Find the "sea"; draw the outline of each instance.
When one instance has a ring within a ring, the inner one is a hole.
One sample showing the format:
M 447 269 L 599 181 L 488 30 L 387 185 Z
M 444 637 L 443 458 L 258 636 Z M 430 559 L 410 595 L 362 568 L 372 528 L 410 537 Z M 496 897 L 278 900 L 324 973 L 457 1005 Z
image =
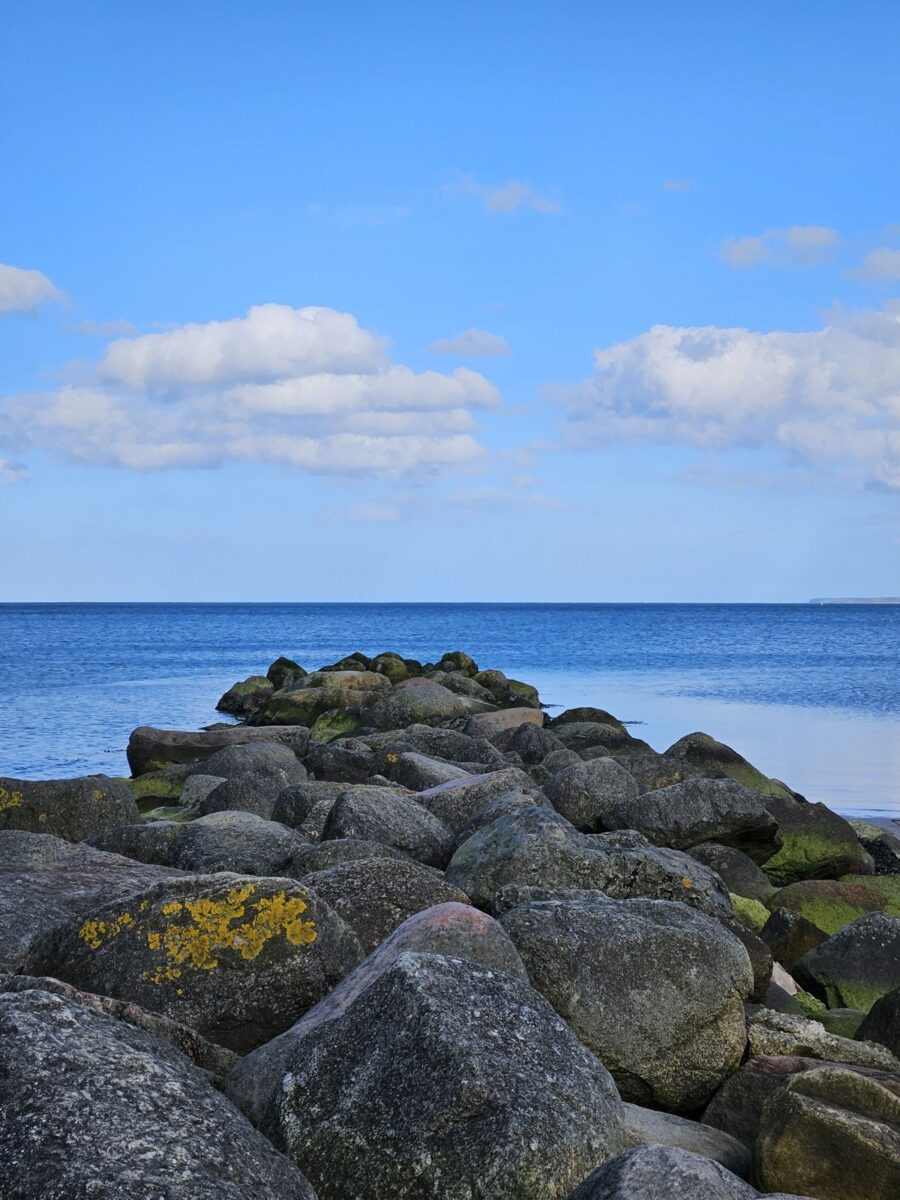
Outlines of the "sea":
M 900 605 L 520 604 L 223 603 L 219 604 L 0 604 L 0 775 L 37 779 L 97 773 L 127 775 L 125 749 L 130 731 L 137 725 L 192 729 L 223 719 L 214 709 L 219 696 L 236 680 L 262 672 L 282 653 L 311 669 L 358 650 L 370 655 L 386 650 L 433 662 L 447 650 L 464 649 L 480 663 L 536 685 L 550 714 L 578 705 L 596 705 L 612 712 L 660 751 L 686 733 L 702 730 L 729 744 L 764 771 L 805 795 L 849 816 L 900 816 Z

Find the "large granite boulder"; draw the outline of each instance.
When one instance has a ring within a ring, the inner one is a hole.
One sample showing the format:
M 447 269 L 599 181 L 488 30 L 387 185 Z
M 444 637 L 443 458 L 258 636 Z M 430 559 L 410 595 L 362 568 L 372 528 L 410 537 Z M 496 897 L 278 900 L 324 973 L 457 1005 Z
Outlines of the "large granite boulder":
M 682 737 L 664 752 L 666 757 L 690 764 L 704 775 L 711 778 L 730 777 L 745 787 L 766 795 L 791 796 L 791 792 L 782 783 L 767 776 L 751 764 L 732 748 L 700 731 Z
M 289 746 L 276 743 L 257 742 L 225 749 L 210 757 L 206 763 L 206 769 L 210 774 L 224 777 L 224 781 L 207 792 L 198 806 L 202 815 L 231 810 L 250 812 L 269 820 L 272 816 L 277 798 L 287 786 L 306 780 L 306 768 L 296 757 Z
M 374 752 L 377 772 L 384 774 L 402 753 L 418 753 L 433 759 L 440 759 L 453 763 L 482 763 L 486 767 L 504 768 L 507 763 L 500 751 L 484 738 L 470 737 L 460 730 L 419 724 L 414 724 L 406 728 L 363 735 L 361 740 Z
M 703 842 L 716 842 L 741 850 L 757 863 L 771 858 L 779 844 L 778 827 L 757 793 L 730 779 L 694 779 L 622 800 L 605 811 L 601 820 L 606 829 L 628 828 L 640 830 L 652 843 L 685 850 Z
M 621 803 L 638 798 L 638 785 L 631 775 L 614 758 L 600 757 L 589 761 L 569 766 L 555 774 L 543 785 L 543 791 L 555 809 L 580 831 L 594 832 L 603 827 L 607 813 Z
M 763 865 L 773 884 L 783 886 L 805 878 L 837 878 L 849 874 L 872 874 L 873 863 L 849 822 L 820 803 L 813 804 L 801 799 L 788 796 L 766 795 L 763 802 L 777 823 L 782 841 L 780 849 Z
M 626 729 L 618 723 L 613 724 L 591 720 L 565 722 L 562 726 L 554 723 L 553 731 L 565 748 L 570 749 L 582 754 L 596 747 L 602 747 L 601 753 L 617 750 L 621 750 L 626 753 L 637 753 L 644 752 L 644 744 L 632 738 Z
M 469 736 L 475 738 L 485 738 L 492 742 L 505 736 L 509 731 L 518 729 L 525 724 L 544 725 L 544 714 L 538 707 L 513 707 L 494 712 L 483 712 L 473 716 L 465 723 L 464 732 Z
M 275 689 L 271 680 L 265 676 L 254 675 L 232 685 L 222 696 L 216 706 L 217 711 L 225 712 L 235 716 L 242 717 L 252 712 L 272 696 Z
M 456 958 L 405 952 L 339 1015 L 311 1029 L 287 1065 L 269 1133 L 317 1187 L 321 1200 L 382 1200 L 386 1197 L 439 1196 L 444 1200 L 538 1200 L 564 1196 L 593 1166 L 616 1153 L 622 1145 L 622 1106 L 609 1074 L 535 991 L 515 977 Z
M 305 669 L 293 660 L 285 656 L 280 656 L 269 665 L 265 676 L 272 684 L 275 690 L 281 689 L 289 679 L 305 677 L 307 673 Z
M 415 791 L 421 791 L 453 781 L 472 778 L 472 773 L 445 760 L 432 758 L 415 752 L 404 752 L 397 757 L 396 761 L 388 764 L 386 772 L 388 778 L 403 787 Z
M 325 812 L 325 817 L 336 800 L 349 786 L 345 781 L 306 780 L 290 785 L 279 792 L 273 805 L 271 819 L 276 822 L 306 832 L 305 826 L 308 819 L 316 809 Z M 312 836 L 310 840 L 319 840 Z M 323 828 L 325 818 L 321 822 Z
M 731 915 L 731 904 L 721 880 L 706 867 L 678 851 L 652 846 L 636 834 L 623 844 L 618 835 L 584 835 L 553 810 L 530 805 L 521 807 L 480 829 L 457 848 L 446 870 L 448 881 L 461 888 L 478 905 L 489 909 L 499 888 L 508 884 L 601 890 L 618 899 L 642 896 L 660 899 L 678 899 L 691 906 L 717 914 Z
M 802 880 L 782 888 L 769 901 L 772 911 L 786 908 L 798 913 L 827 934 L 835 933 L 849 923 L 870 912 L 882 911 L 893 917 L 900 917 L 900 875 L 888 876 L 846 876 L 841 879 Z
M 648 1145 L 676 1147 L 715 1161 L 741 1178 L 748 1179 L 752 1170 L 752 1155 L 744 1143 L 722 1131 L 683 1116 L 647 1108 L 631 1103 L 624 1103 L 624 1128 L 628 1148 Z
M 30 947 L 21 966 L 26 973 L 58 977 L 84 990 L 126 1000 L 189 1025 L 209 1039 L 239 1051 L 250 1049 L 285 1029 L 341 979 L 362 957 L 357 937 L 327 905 L 300 883 L 285 879 L 219 874 L 183 877 L 162 882 L 117 903 L 82 903 L 78 917 L 59 925 Z
M 610 1070 L 624 1099 L 680 1111 L 691 1111 L 708 1101 L 720 1084 L 739 1066 L 747 1042 L 743 1006 L 754 980 L 746 950 L 719 922 L 682 904 L 649 900 L 615 901 L 596 893 L 574 900 L 531 902 L 517 905 L 501 916 L 501 923 L 522 956 L 533 984 L 552 1004 L 577 1035 Z
M 57 837 L 16 831 L 0 831 L 0 970 L 16 971 L 32 943 L 56 925 L 76 915 L 82 908 L 127 899 L 159 880 L 179 877 L 181 872 L 158 866 L 149 866 L 81 844 L 73 844 Z
M 289 726 L 273 729 L 257 729 L 242 725 L 223 725 L 210 730 L 196 731 L 165 730 L 146 726 L 135 729 L 130 736 L 127 753 L 130 769 L 135 776 L 180 764 L 190 763 L 206 759 L 225 747 L 259 741 L 279 742 L 289 746 L 298 757 L 303 757 L 309 742 L 309 730 L 301 726 Z
M 407 680 L 379 698 L 364 713 L 365 724 L 379 730 L 402 729 L 414 724 L 436 724 L 477 710 L 478 702 L 458 695 L 441 685 L 424 679 L 416 680 Z
M 755 1200 L 761 1194 L 739 1177 L 711 1158 L 680 1148 L 662 1145 L 647 1145 L 627 1151 L 598 1168 L 570 1195 L 569 1200 Z M 769 1196 L 769 1200 L 791 1200 L 780 1193 L 779 1196 Z M 793 1200 L 810 1200 L 801 1196 Z
M 150 1033 L 76 1001 L 41 990 L 0 994 L 0 1193 L 9 1200 L 158 1200 L 315 1200 L 315 1194 L 300 1172 L 276 1151 L 179 1050 Z
M 817 1200 L 872 1200 L 900 1195 L 900 1099 L 877 1082 L 848 1071 L 831 1068 L 801 1074 L 786 1080 L 764 1105 L 756 1150 L 757 1168 L 762 1185 L 769 1191 L 781 1189 L 814 1194 Z
M 439 905 L 411 916 L 313 1008 L 288 1030 L 243 1057 L 234 1067 L 224 1082 L 225 1090 L 256 1125 L 269 1121 L 287 1063 L 298 1050 L 306 1034 L 321 1024 L 343 1015 L 353 1001 L 385 972 L 404 951 L 441 955 L 473 962 L 527 982 L 527 973 L 515 948 L 498 922 L 469 906 L 451 902 Z
M 886 1047 L 894 1055 L 900 1058 L 900 985 L 877 1000 L 856 1030 L 855 1037 L 862 1040 L 877 1043 Z
M 406 862 L 411 861 L 408 855 L 395 847 L 371 840 L 348 837 L 325 841 L 311 842 L 298 850 L 281 873 L 289 877 L 301 879 L 315 872 L 322 872 L 341 865 L 375 858 Z
M 305 761 L 309 772 L 316 780 L 352 783 L 362 783 L 378 771 L 376 751 L 363 740 L 355 737 L 340 737 L 326 742 L 311 742 Z
M 375 840 L 394 847 L 423 863 L 443 867 L 447 862 L 452 851 L 453 837 L 447 826 L 413 798 L 386 787 L 356 786 L 345 790 L 331 809 L 324 828 L 324 839 L 350 837 Z
M 616 760 L 635 778 L 640 793 L 652 791 L 691 779 L 702 777 L 702 773 L 696 768 L 681 760 L 669 758 L 664 755 L 653 752 L 631 753 L 621 749 L 616 755 Z
M 457 834 L 490 804 L 501 797 L 516 794 L 530 794 L 538 791 L 527 773 L 517 767 L 506 767 L 503 769 L 451 780 L 419 792 L 416 798 L 419 803 Z
M 702 843 L 689 847 L 690 856 L 703 863 L 722 878 L 730 893 L 759 901 L 765 904 L 774 893 L 775 889 L 765 872 L 742 850 L 716 843 Z
M 30 781 L 0 776 L 0 830 L 11 830 L 54 835 L 72 842 L 81 841 L 110 826 L 125 824 L 139 819 L 139 813 L 131 791 L 125 782 L 101 774 L 71 779 Z
M 331 907 L 356 934 L 365 953 L 369 953 L 410 916 L 416 913 L 447 902 L 468 903 L 468 897 L 459 889 L 448 884 L 439 872 L 415 862 L 382 857 L 351 861 L 304 876 L 302 882 Z
M 867 1012 L 879 998 L 900 985 L 900 919 L 875 912 L 855 920 L 797 961 L 793 973 L 802 986 L 825 1002 L 831 1008 L 842 1007 L 859 1009 Z

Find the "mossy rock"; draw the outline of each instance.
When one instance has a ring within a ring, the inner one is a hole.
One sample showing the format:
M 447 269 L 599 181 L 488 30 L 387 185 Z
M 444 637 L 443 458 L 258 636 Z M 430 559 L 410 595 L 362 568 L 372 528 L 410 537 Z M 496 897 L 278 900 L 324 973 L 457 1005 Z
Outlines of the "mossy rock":
M 498 702 L 503 702 L 508 700 L 510 694 L 509 681 L 505 674 L 498 670 L 490 669 L 477 672 L 473 677 L 473 681 L 490 692 Z
M 251 712 L 271 696 L 274 690 L 274 684 L 265 676 L 254 675 L 234 684 L 220 699 L 216 705 L 217 711 L 225 712 L 235 716 L 243 716 Z
M 477 663 L 466 653 L 458 650 L 444 654 L 437 666 L 439 670 L 450 672 L 459 672 L 471 677 L 475 676 L 479 669 Z
M 859 1009 L 839 1008 L 820 1013 L 816 1017 L 830 1034 L 850 1039 L 854 1038 L 866 1014 Z
M 184 784 L 184 777 L 151 773 L 139 777 L 122 780 L 131 790 L 140 811 L 144 811 L 148 807 L 156 807 L 160 801 L 179 801 Z
M 174 822 L 183 823 L 195 820 L 199 813 L 195 810 L 182 807 L 159 807 L 146 810 L 140 809 L 145 820 L 150 823 L 167 822 Z
M 665 751 L 665 755 L 688 763 L 711 777 L 726 775 L 734 779 L 745 787 L 765 795 L 781 795 L 787 797 L 792 794 L 784 785 L 761 772 L 732 748 L 701 732 L 695 732 L 680 739 Z
M 361 726 L 361 719 L 358 714 L 345 710 L 331 710 L 320 714 L 316 719 L 310 730 L 311 741 L 323 743 L 327 743 L 340 737 L 348 736 L 355 732 Z
M 839 880 L 802 880 L 780 889 L 768 903 L 773 912 L 784 907 L 800 914 L 826 933 L 831 934 L 870 912 L 881 911 L 891 916 L 900 917 L 900 876 L 846 876 Z
M 511 699 L 519 703 L 524 703 L 535 708 L 540 708 L 540 700 L 537 688 L 527 683 L 513 679 L 508 679 L 509 692 Z
M 741 896 L 733 893 L 729 893 L 735 918 L 743 925 L 754 933 L 758 934 L 766 923 L 770 915 L 769 911 L 763 903 L 756 899 Z
M 379 655 L 372 659 L 368 669 L 374 672 L 385 675 L 392 683 L 399 682 L 410 677 L 410 669 L 405 660 L 399 654 L 388 652 Z
M 793 999 L 794 1003 L 808 1016 L 817 1019 L 828 1010 L 826 1005 L 819 999 L 810 993 L 803 990 L 801 990 L 794 994 Z
M 873 863 L 854 830 L 846 820 L 819 803 L 813 804 L 793 797 L 765 796 L 764 803 L 778 823 L 782 841 L 781 849 L 762 866 L 775 885 L 784 886 L 803 879 L 838 879 L 849 874 L 871 874 Z
M 290 676 L 301 677 L 307 673 L 299 664 L 284 656 L 280 656 L 268 668 L 266 677 L 276 690 L 282 688 L 286 679 Z

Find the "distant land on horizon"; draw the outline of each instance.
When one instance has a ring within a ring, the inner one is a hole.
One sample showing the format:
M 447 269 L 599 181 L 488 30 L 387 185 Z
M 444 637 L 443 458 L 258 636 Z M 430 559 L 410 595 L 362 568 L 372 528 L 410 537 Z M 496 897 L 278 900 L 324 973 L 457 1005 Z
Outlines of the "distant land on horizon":
M 878 597 L 876 598 L 814 598 L 809 601 L 810 604 L 827 605 L 825 604 L 844 605 L 900 605 L 900 597 Z

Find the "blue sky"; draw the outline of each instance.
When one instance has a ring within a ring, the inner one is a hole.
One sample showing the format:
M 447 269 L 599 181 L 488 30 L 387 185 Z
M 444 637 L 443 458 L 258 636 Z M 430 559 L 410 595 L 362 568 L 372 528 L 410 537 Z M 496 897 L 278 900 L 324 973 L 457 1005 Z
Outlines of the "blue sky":
M 886 2 L 745 5 L 648 3 L 336 4 L 279 3 L 27 4 L 9 0 L 3 9 L 0 240 L 0 600 L 804 600 L 811 596 L 900 594 L 900 162 L 898 154 L 900 6 Z

